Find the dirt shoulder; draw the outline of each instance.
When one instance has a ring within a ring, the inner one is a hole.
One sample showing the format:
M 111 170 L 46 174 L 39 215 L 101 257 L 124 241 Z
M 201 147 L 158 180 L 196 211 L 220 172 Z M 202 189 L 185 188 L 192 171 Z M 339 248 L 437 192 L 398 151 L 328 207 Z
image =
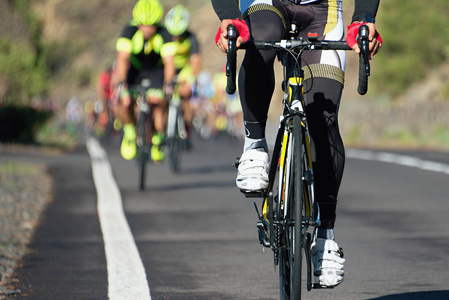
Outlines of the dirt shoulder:
M 52 201 L 53 181 L 47 171 L 47 165 L 44 160 L 35 159 L 37 160 L 22 159 L 30 155 L 37 156 L 49 156 L 59 155 L 61 152 L 35 147 L 9 146 L 0 145 L 0 263 L 0 298 L 11 296 L 18 293 L 10 283 L 14 283 L 13 272 L 21 263 L 21 259 L 27 252 L 27 248 L 33 236 L 34 231 L 47 204 Z

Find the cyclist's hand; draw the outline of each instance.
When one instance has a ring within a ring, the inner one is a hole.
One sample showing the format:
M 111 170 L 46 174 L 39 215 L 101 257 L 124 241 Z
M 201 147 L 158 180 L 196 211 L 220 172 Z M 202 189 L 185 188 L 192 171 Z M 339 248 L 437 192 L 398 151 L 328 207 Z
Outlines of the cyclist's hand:
M 175 88 L 175 83 L 173 82 L 164 82 L 163 87 L 163 91 L 165 95 L 169 98 L 171 98 L 171 97 L 174 92 Z
M 122 99 L 127 97 L 123 97 L 123 94 L 126 89 L 127 91 L 127 84 L 123 82 L 118 82 L 113 84 L 114 88 L 113 89 L 113 94 L 115 97 L 116 104 L 117 103 L 122 102 L 123 104 L 123 101 L 127 101 L 127 99 Z M 129 103 L 125 103 L 125 105 L 129 105 Z
M 237 41 L 237 47 L 248 40 L 250 36 L 249 29 L 247 25 L 244 21 L 237 19 L 224 19 L 221 24 L 220 28 L 219 28 L 215 38 L 215 42 L 218 48 L 225 54 L 227 54 L 228 44 L 227 27 L 231 24 L 235 25 L 239 34 Z
M 369 23 L 353 22 L 351 25 L 347 26 L 348 30 L 346 41 L 349 46 L 358 54 L 360 53 L 360 49 L 357 42 L 357 38 L 360 25 L 367 25 L 369 29 L 369 58 L 372 59 L 375 54 L 379 51 L 382 46 L 383 41 L 379 33 L 376 31 L 374 23 Z

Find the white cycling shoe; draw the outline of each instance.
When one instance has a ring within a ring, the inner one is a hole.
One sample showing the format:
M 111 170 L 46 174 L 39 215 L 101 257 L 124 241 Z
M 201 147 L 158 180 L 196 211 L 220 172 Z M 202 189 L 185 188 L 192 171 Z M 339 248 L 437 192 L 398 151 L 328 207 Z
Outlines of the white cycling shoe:
M 239 161 L 238 168 L 238 174 L 236 179 L 236 183 L 237 187 L 243 191 L 248 192 L 257 192 L 265 190 L 268 186 L 268 175 L 267 173 L 269 161 L 268 153 L 261 148 L 257 149 L 251 149 L 244 152 L 241 157 Z
M 343 265 L 345 261 L 342 250 L 334 240 L 330 239 L 317 238 L 311 245 L 311 250 L 312 260 L 314 267 L 314 277 L 316 283 L 325 288 L 332 288 L 342 283 L 344 276 L 344 272 Z

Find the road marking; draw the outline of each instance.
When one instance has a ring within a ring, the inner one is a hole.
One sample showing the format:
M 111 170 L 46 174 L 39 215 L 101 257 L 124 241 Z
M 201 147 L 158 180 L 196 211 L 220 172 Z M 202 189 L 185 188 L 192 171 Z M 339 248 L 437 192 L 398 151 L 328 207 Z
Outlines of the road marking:
M 377 161 L 396 164 L 404 166 L 412 167 L 424 170 L 449 174 L 449 165 L 442 163 L 424 160 L 417 158 L 409 156 L 401 155 L 385 152 L 376 152 L 372 151 L 351 149 L 348 149 L 345 151 L 348 158 Z
M 145 270 L 132 234 L 124 213 L 119 189 L 113 177 L 110 164 L 108 160 L 106 152 L 94 138 L 88 138 L 86 145 L 91 158 L 93 177 L 97 192 L 98 201 L 97 208 L 104 241 L 108 275 L 108 296 L 110 300 L 135 299 L 144 300 L 151 299 L 149 286 L 147 280 Z

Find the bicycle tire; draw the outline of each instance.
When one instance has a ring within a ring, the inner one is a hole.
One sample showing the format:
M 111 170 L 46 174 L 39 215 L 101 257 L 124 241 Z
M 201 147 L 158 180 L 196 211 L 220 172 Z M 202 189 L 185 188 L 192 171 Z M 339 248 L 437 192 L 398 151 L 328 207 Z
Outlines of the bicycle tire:
M 170 156 L 169 154 L 170 160 L 170 169 L 175 173 L 179 171 L 179 161 L 180 143 L 180 139 L 176 136 L 170 140 Z
M 182 143 L 179 133 L 179 117 L 180 111 L 177 109 L 173 109 L 170 113 L 174 112 L 176 114 L 174 117 L 170 115 L 170 120 L 173 120 L 174 124 L 170 124 L 170 126 L 174 126 L 174 129 L 171 130 L 171 137 L 169 137 L 169 155 L 170 167 L 171 171 L 175 172 L 175 173 L 179 171 L 179 164 L 181 148 L 181 141 Z
M 303 138 L 302 131 L 302 126 L 300 117 L 294 117 L 293 120 L 293 169 L 294 173 L 293 180 L 293 195 L 293 201 L 289 202 L 292 204 L 291 211 L 293 211 L 294 217 L 294 247 L 291 252 L 293 256 L 293 264 L 291 286 L 293 295 L 291 299 L 301 299 L 302 275 L 302 268 L 303 250 L 305 242 L 305 233 L 303 230 L 304 202 L 303 162 L 304 156 Z
M 148 161 L 147 146 L 148 146 L 147 141 L 148 130 L 146 122 L 147 116 L 146 112 L 141 111 L 139 120 L 138 121 L 138 127 L 140 132 L 141 144 L 137 146 L 140 148 L 138 161 L 139 167 L 139 189 L 144 191 L 145 187 L 146 169 L 147 159 Z
M 281 294 L 281 299 L 286 300 L 293 300 L 301 299 L 302 275 L 302 267 L 303 249 L 305 241 L 304 234 L 302 230 L 302 221 L 304 213 L 304 206 L 303 165 L 304 150 L 303 145 L 301 121 L 300 117 L 293 117 L 293 141 L 290 147 L 293 147 L 290 163 L 290 176 L 288 184 L 290 185 L 288 206 L 285 215 L 285 232 L 281 235 L 282 246 L 279 254 Z

